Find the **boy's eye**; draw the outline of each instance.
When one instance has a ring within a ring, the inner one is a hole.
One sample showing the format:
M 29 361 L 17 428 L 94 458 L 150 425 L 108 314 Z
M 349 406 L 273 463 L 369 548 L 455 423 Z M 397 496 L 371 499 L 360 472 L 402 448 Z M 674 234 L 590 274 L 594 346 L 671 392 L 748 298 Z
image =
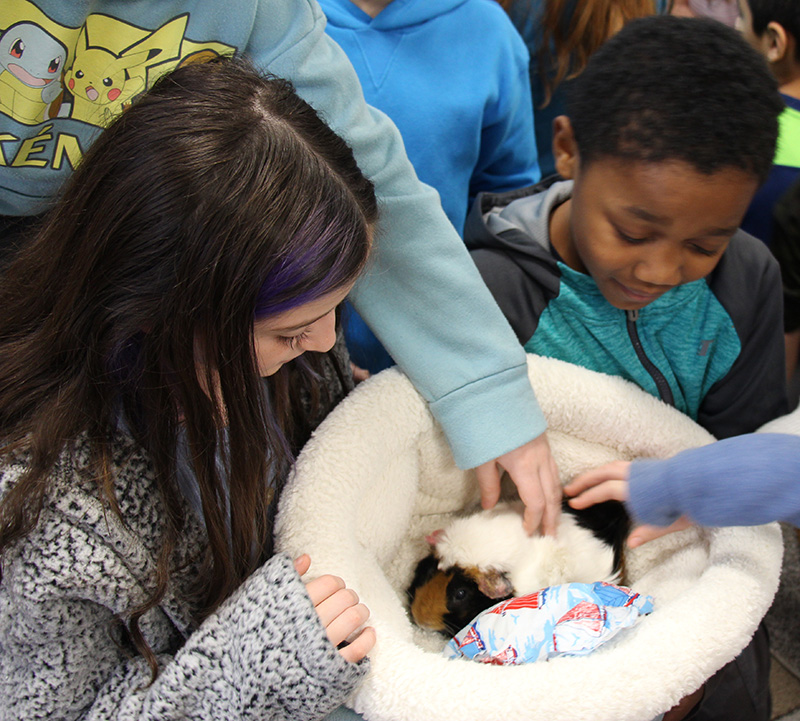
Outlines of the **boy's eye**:
M 628 234 L 618 229 L 617 228 L 617 233 L 620 239 L 627 243 L 635 244 L 639 244 L 644 242 L 648 240 L 648 237 L 635 237 Z
M 699 254 L 704 256 L 711 257 L 715 256 L 720 251 L 717 249 L 711 249 L 695 244 L 691 244 L 691 249 L 695 252 Z

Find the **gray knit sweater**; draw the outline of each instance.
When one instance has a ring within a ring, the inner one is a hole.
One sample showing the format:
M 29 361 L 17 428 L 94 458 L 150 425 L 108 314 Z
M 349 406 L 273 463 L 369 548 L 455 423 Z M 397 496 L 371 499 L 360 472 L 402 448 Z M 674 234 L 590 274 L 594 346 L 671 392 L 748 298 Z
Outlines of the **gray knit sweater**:
M 201 719 L 227 721 L 235 719 L 320 719 L 343 702 L 366 670 L 365 664 L 348 664 L 331 645 L 289 557 L 275 556 L 248 579 L 226 602 L 197 628 L 191 621 L 193 608 L 186 592 L 206 542 L 203 527 L 187 508 L 188 527 L 177 550 L 176 559 L 185 566 L 173 576 L 164 601 L 140 620 L 142 632 L 159 659 L 160 675 L 151 686 L 148 666 L 121 637 L 116 622 L 147 597 L 163 513 L 149 461 L 131 440 L 123 437 L 116 440 L 114 461 L 116 490 L 124 524 L 99 502 L 88 471 L 88 443 L 80 442 L 63 454 L 53 476 L 54 483 L 35 531 L 5 552 L 0 590 L 0 719 Z M 24 468 L 23 460 L 0 467 L 0 495 L 4 496 Z

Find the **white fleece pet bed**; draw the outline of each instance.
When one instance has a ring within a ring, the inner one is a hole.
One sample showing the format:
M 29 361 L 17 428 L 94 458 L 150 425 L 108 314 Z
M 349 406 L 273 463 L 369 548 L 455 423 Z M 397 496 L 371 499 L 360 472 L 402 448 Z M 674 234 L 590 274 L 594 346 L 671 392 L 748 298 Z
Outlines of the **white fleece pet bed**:
M 655 541 L 627 554 L 628 581 L 637 591 L 654 596 L 655 612 L 593 654 L 519 666 L 501 667 L 441 657 L 444 637 L 417 629 L 407 614 L 405 594 L 417 561 L 429 552 L 424 536 L 479 499 L 474 473 L 457 470 L 443 435 L 417 392 L 398 370 L 387 370 L 359 386 L 321 425 L 299 457 L 295 474 L 283 494 L 278 521 L 278 546 L 293 555 L 311 554 L 313 575 L 332 573 L 343 577 L 369 607 L 378 640 L 371 654 L 371 670 L 349 703 L 369 721 L 646 721 L 667 710 L 745 648 L 776 592 L 782 548 L 778 525 L 732 529 L 691 529 Z M 580 471 L 617 458 L 661 457 L 712 441 L 710 435 L 686 417 L 627 382 L 555 360 L 529 356 L 529 372 L 549 424 L 549 440 L 564 482 Z

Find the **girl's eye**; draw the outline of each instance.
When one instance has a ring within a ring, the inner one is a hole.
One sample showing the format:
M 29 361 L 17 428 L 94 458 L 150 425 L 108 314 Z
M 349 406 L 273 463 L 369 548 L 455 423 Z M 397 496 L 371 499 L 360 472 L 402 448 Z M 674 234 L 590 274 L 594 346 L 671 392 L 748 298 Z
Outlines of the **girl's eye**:
M 304 331 L 304 332 L 298 335 L 294 336 L 280 336 L 281 341 L 289 347 L 289 348 L 294 349 L 307 338 L 309 334 L 308 331 Z

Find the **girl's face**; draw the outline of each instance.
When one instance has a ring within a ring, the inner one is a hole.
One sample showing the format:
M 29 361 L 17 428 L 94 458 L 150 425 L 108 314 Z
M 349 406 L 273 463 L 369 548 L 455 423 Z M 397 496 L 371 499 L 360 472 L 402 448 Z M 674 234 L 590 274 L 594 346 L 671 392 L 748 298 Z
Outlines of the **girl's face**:
M 274 374 L 285 364 L 307 351 L 326 352 L 332 348 L 336 339 L 335 320 L 335 310 L 351 290 L 353 283 L 313 301 L 276 315 L 256 321 L 253 328 L 255 350 L 260 374 L 264 377 Z

